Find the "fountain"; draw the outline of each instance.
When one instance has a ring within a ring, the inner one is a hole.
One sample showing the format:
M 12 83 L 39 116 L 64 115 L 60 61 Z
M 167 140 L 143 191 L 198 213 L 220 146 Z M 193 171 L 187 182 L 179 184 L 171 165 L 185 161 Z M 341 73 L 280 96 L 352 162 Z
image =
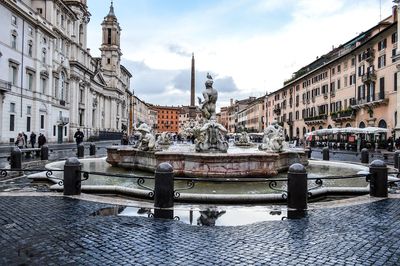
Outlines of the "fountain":
M 137 129 L 143 135 L 136 147 L 121 146 L 107 147 L 107 162 L 113 166 L 122 168 L 148 171 L 153 172 L 160 163 L 169 162 L 173 167 L 176 176 L 213 178 L 223 177 L 227 178 L 248 177 L 264 177 L 273 176 L 288 169 L 290 165 L 297 162 L 307 165 L 308 161 L 306 154 L 303 149 L 289 149 L 283 137 L 283 129 L 275 122 L 264 131 L 263 143 L 257 148 L 252 149 L 248 147 L 242 149 L 240 145 L 231 149 L 225 139 L 227 131 L 224 126 L 217 122 L 215 108 L 219 93 L 213 87 L 213 80 L 210 74 L 207 74 L 207 79 L 203 93 L 204 100 L 198 99 L 205 120 L 203 124 L 198 123 L 197 136 L 194 145 L 163 145 L 162 149 L 157 145 L 147 125 L 143 124 Z M 194 126 L 183 131 L 194 133 L 195 130 Z

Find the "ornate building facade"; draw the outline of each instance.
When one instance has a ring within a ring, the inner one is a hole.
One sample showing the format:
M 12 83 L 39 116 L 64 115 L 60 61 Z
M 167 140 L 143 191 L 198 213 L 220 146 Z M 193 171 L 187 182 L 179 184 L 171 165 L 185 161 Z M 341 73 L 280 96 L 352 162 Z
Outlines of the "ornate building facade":
M 130 72 L 120 64 L 122 54 L 120 48 L 120 38 L 121 30 L 112 5 L 102 24 L 103 36 L 100 59 L 92 57 L 87 46 L 87 25 L 91 18 L 85 0 L 25 0 L 21 1 L 3 0 L 0 4 L 0 19 L 4 29 L 0 34 L 0 94 L 2 98 L 0 105 L 0 141 L 4 143 L 13 142 L 18 132 L 23 130 L 27 135 L 32 132 L 44 134 L 49 142 L 73 141 L 73 132 L 79 127 L 88 137 L 104 130 L 120 131 L 130 123 L 128 114 L 130 100 L 133 93 L 130 89 Z

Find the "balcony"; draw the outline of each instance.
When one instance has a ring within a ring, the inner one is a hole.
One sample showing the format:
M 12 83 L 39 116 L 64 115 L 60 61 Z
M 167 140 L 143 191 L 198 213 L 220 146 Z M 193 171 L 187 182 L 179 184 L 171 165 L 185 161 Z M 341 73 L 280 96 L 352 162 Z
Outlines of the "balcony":
M 4 92 L 11 91 L 11 86 L 12 86 L 11 82 L 3 81 L 5 80 L 0 80 L 0 92 Z
M 280 108 L 276 108 L 273 110 L 276 115 L 280 115 L 281 113 L 281 108 L 279 107 Z
M 364 98 L 356 99 L 354 98 L 350 100 L 350 104 L 354 109 L 358 109 L 366 107 L 373 107 L 378 106 L 383 104 L 387 104 L 389 100 L 388 98 L 385 98 L 385 92 L 383 91 L 372 95 L 367 96 Z
M 375 70 L 368 72 L 363 75 L 362 76 L 362 82 L 365 83 L 370 83 L 376 81 L 377 78 Z
M 69 123 L 69 117 L 59 117 L 58 124 L 63 126 Z
M 355 110 L 353 109 L 346 109 L 348 110 L 344 110 L 336 112 L 332 112 L 331 115 L 332 120 L 336 122 L 350 121 L 355 119 Z
M 304 118 L 304 120 L 307 125 L 318 124 L 322 124 L 326 122 L 328 115 L 326 114 L 322 114 L 320 115 L 319 115 L 311 117 Z

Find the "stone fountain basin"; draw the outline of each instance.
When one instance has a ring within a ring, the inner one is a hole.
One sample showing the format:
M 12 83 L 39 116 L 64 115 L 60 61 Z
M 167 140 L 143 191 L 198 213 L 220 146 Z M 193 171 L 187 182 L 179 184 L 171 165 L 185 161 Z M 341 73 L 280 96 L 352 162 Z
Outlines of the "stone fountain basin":
M 302 150 L 285 151 L 280 153 L 262 152 L 252 149 L 244 149 L 240 152 L 232 153 L 200 153 L 175 150 L 169 151 L 142 151 L 131 147 L 115 146 L 107 147 L 107 157 L 106 161 L 113 166 L 127 169 L 140 170 L 154 172 L 159 164 L 163 162 L 168 162 L 172 165 L 175 175 L 180 176 L 210 178 L 228 178 L 251 177 L 269 177 L 277 175 L 280 172 L 286 171 L 291 164 L 296 163 L 308 164 L 307 154 Z

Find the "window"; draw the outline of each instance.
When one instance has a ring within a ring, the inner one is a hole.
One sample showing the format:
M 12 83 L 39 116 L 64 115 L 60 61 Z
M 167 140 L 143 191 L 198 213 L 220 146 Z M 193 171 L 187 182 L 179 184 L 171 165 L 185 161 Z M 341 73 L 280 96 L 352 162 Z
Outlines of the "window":
M 111 63 L 111 59 L 109 58 L 107 58 L 107 64 L 110 64 Z
M 43 9 L 41 8 L 37 8 L 37 13 L 41 15 L 43 14 Z
M 352 58 L 351 61 L 351 66 L 354 66 L 355 64 L 355 58 Z
M 386 55 L 381 55 L 383 56 L 378 57 L 378 68 L 380 68 L 385 67 L 386 63 Z
M 33 36 L 33 31 L 32 27 L 29 26 L 28 29 L 28 34 L 31 36 Z
M 12 85 L 17 86 L 18 82 L 18 65 L 14 64 L 10 64 L 10 72 Z
M 27 74 L 27 78 L 26 83 L 27 81 L 26 87 L 27 85 L 26 89 L 32 91 L 33 89 L 33 73 L 29 72 Z
M 45 94 L 46 93 L 47 83 L 47 79 L 44 77 L 42 77 L 41 80 L 41 93 Z
M 10 124 L 9 131 L 14 131 L 15 129 L 15 116 L 14 114 L 10 114 Z
M 83 103 L 84 101 L 84 92 L 83 88 L 80 88 L 79 95 L 79 103 Z
M 30 40 L 28 43 L 28 54 L 31 58 L 33 54 L 33 44 Z
M 16 104 L 14 103 L 10 103 L 10 111 L 11 113 L 15 113 L 15 108 Z
M 331 70 L 331 74 L 334 75 L 335 75 L 335 68 L 332 68 Z
M 44 115 L 40 115 L 40 129 L 44 129 L 45 127 L 45 119 Z
M 394 91 L 397 91 L 397 74 L 399 73 L 395 72 L 394 75 Z
M 65 75 L 62 71 L 60 77 L 60 91 L 59 98 L 60 100 L 64 100 L 65 90 L 66 83 L 65 82 Z
M 344 76 L 344 87 L 347 87 L 348 83 L 347 85 L 348 81 L 348 77 L 346 76 Z
M 349 83 L 350 86 L 356 83 L 356 75 L 354 74 L 352 75 L 350 75 L 350 83 L 349 81 L 350 85 Z
M 64 129 L 64 136 L 67 136 L 67 126 L 65 126 Z
M 391 42 L 392 44 L 397 42 L 397 32 L 394 32 L 391 36 Z
M 337 89 L 339 90 L 341 87 L 341 81 L 339 78 L 337 81 Z
M 380 51 L 386 48 L 386 38 L 384 39 L 378 43 L 378 51 Z
M 43 48 L 42 53 L 42 63 L 45 64 L 46 62 L 46 50 L 47 49 Z
M 56 136 L 56 126 L 54 124 L 53 129 L 53 136 Z
M 17 33 L 15 32 L 14 31 L 11 35 L 11 47 L 14 49 L 18 48 L 17 47 Z
M 32 106 L 31 108 L 31 106 L 27 106 L 27 115 L 31 115 Z
M 26 131 L 29 132 L 31 131 L 31 117 L 27 117 Z
M 338 65 L 337 67 L 337 71 L 338 73 L 341 72 L 341 65 Z
M 107 44 L 111 44 L 111 29 L 107 29 Z
M 13 15 L 11 17 L 11 24 L 15 26 L 17 25 L 17 17 Z

